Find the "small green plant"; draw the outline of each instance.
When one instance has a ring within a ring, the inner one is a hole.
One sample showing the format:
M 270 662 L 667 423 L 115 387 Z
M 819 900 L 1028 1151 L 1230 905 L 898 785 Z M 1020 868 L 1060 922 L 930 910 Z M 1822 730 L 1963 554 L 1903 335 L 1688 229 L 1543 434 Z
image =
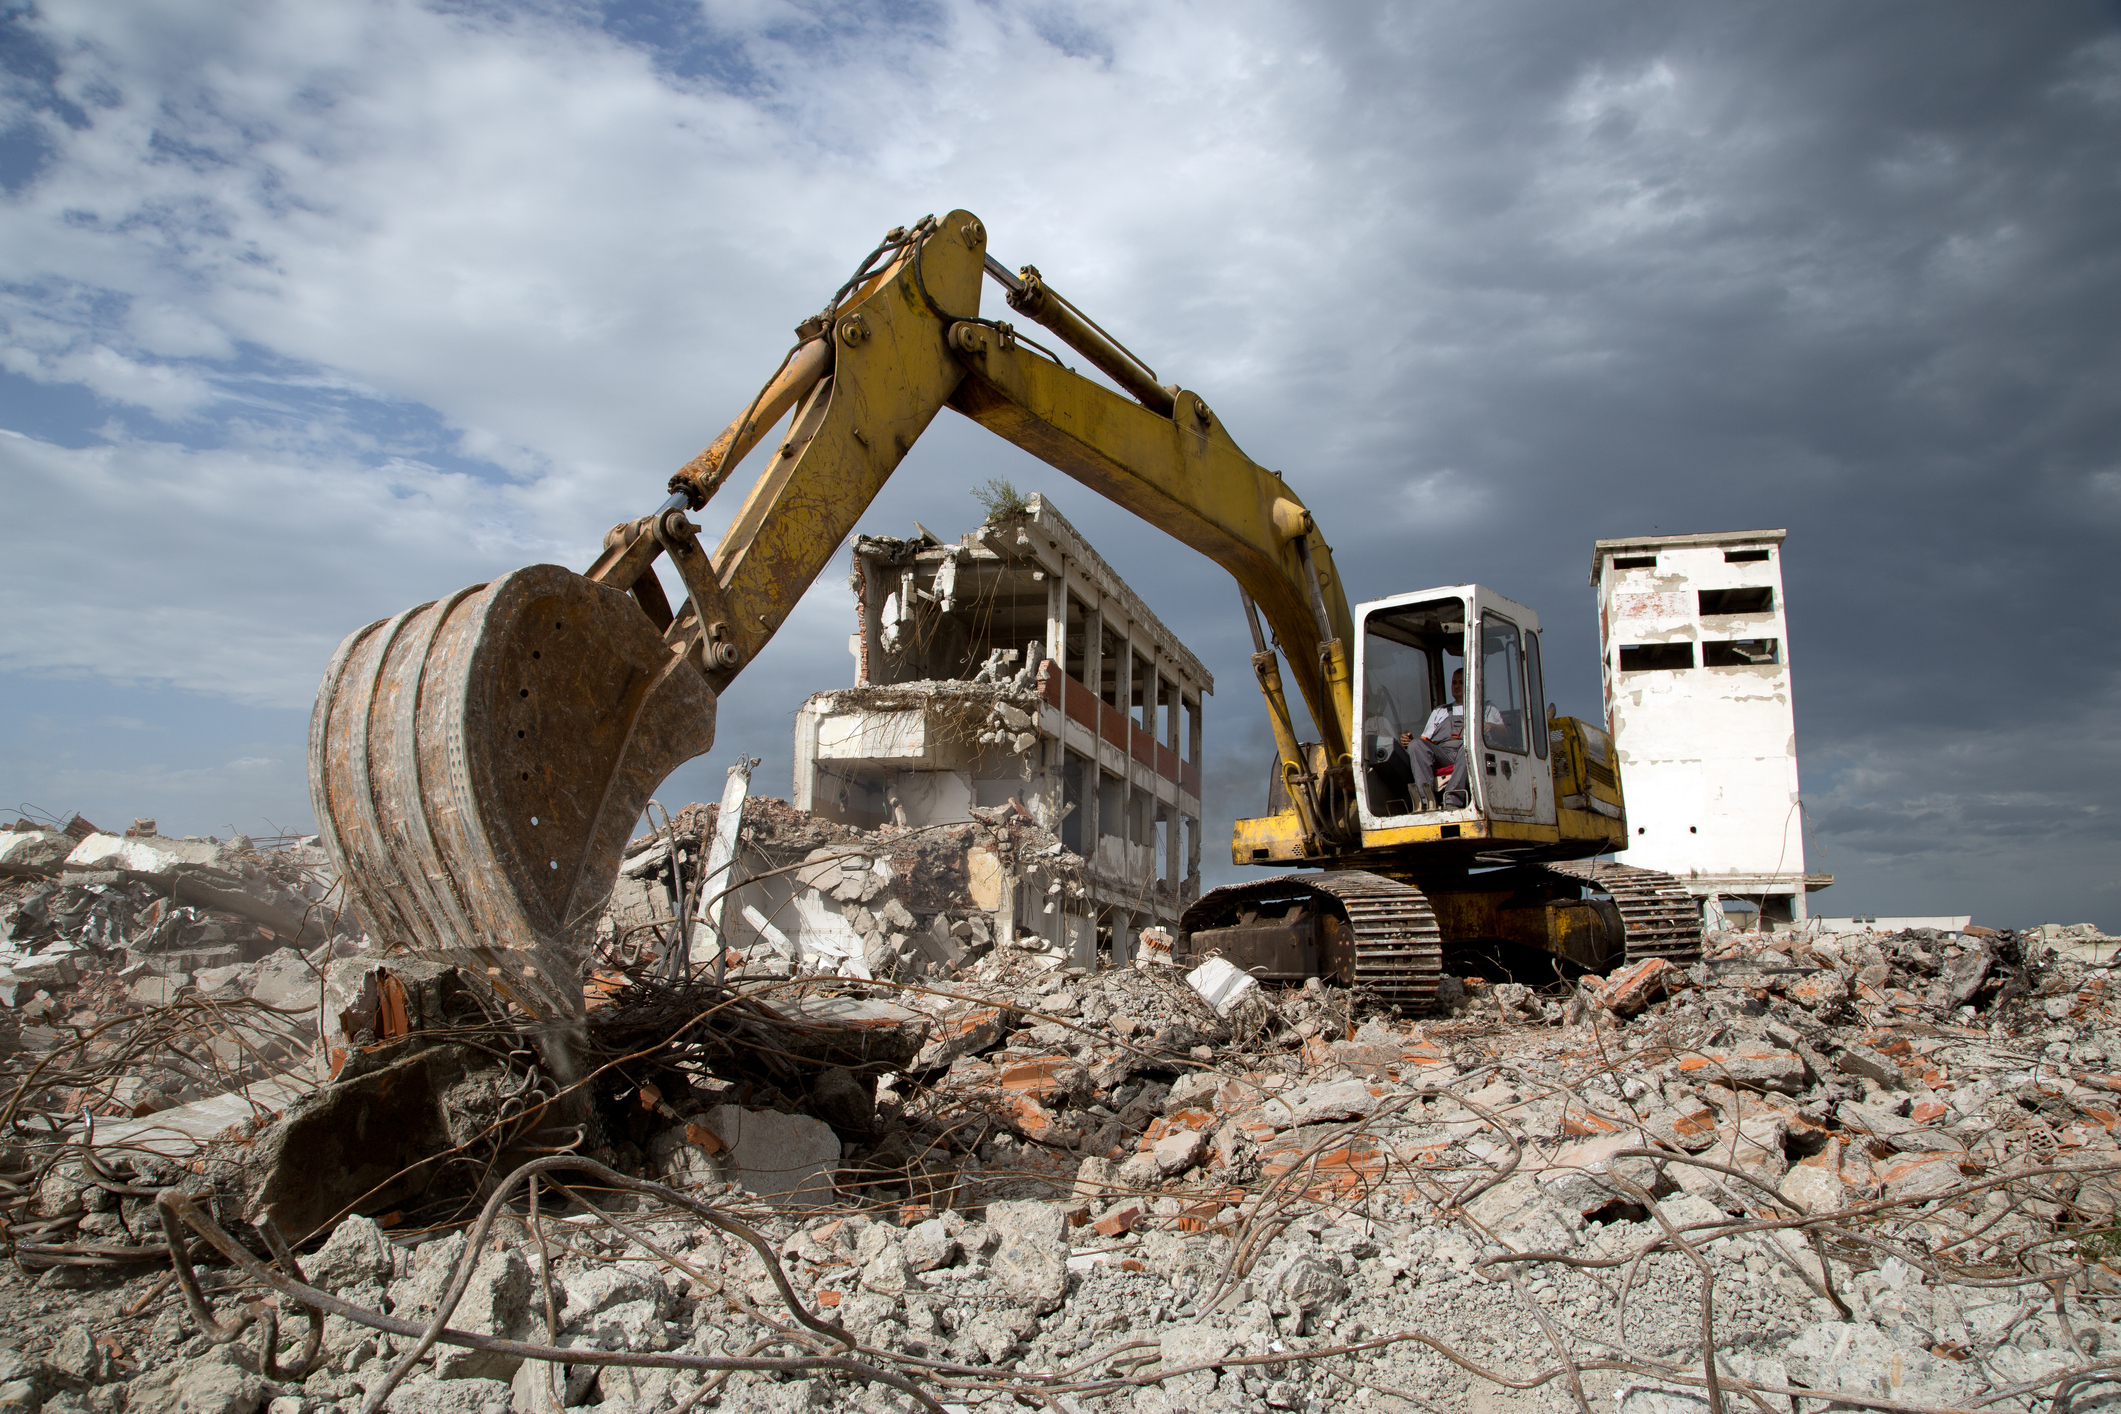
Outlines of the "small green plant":
M 1030 507 L 1029 499 L 1015 488 L 1007 479 L 997 477 L 972 490 L 972 494 L 986 510 L 986 521 L 992 522 L 1028 511 Z

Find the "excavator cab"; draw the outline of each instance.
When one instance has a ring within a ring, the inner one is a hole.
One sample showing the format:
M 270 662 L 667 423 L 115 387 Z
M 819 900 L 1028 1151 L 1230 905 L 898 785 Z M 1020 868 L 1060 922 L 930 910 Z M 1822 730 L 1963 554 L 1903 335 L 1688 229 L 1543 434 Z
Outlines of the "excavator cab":
M 1537 613 L 1477 585 L 1455 585 L 1400 595 L 1357 605 L 1356 695 L 1364 710 L 1357 803 L 1364 837 L 1387 831 L 1432 829 L 1424 838 L 1457 838 L 1468 823 L 1487 818 L 1551 826 L 1557 824 Z M 1461 774 L 1446 768 L 1426 781 L 1415 778 L 1415 753 L 1398 740 L 1403 733 L 1420 739 L 1433 720 L 1438 738 L 1458 741 L 1465 767 Z M 1464 801 L 1453 809 L 1447 788 L 1456 773 Z M 1462 699 L 1451 697 L 1453 681 L 1461 683 Z

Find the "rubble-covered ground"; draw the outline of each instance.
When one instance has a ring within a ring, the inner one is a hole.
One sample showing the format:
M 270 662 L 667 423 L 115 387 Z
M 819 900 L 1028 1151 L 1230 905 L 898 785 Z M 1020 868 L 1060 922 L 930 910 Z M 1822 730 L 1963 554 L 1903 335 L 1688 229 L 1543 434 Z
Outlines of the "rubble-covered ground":
M 144 839 L 97 871 L 87 829 L 0 883 L 8 1243 L 15 1262 L 0 1277 L 0 1410 L 483 1410 L 861 1409 L 1611 1411 L 2090 1408 L 2117 1398 L 2121 989 L 2087 930 L 1716 937 L 1697 966 L 1650 962 L 1542 988 L 1461 978 L 1448 1015 L 1395 1017 L 1336 987 L 1238 994 L 1218 1013 L 1177 969 L 1155 964 L 1085 973 L 1039 951 L 971 948 L 954 975 L 903 982 L 758 974 L 713 992 L 614 979 L 597 995 L 583 1079 L 554 1076 L 533 1035 L 415 964 L 369 957 L 334 921 L 283 912 L 321 881 L 304 853 Z M 278 1262 L 256 1217 L 301 1211 L 289 1173 L 330 1178 L 371 1152 L 305 1150 L 313 1133 L 386 1151 L 396 1137 L 331 1108 L 403 1092 L 417 1075 L 431 1085 L 441 1169 L 320 1228 Z M 189 1249 L 195 1296 L 171 1264 L 167 1232 Z

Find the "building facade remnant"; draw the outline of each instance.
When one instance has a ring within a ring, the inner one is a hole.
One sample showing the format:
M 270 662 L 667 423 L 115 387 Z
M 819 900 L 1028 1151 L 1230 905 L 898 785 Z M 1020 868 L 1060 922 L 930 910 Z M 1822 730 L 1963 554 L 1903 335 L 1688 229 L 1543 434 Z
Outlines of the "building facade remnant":
M 1674 874 L 1705 904 L 1711 926 L 1723 927 L 1723 901 L 1747 901 L 1770 928 L 1806 918 L 1805 893 L 1830 885 L 1833 876 L 1806 874 L 1789 648 L 1780 559 L 1784 530 L 1597 540 L 1591 577 L 1598 599 L 1605 711 L 1622 770 L 1631 839 L 1625 861 Z
M 994 518 L 950 545 L 923 529 L 913 538 L 857 537 L 850 584 L 856 596 L 855 686 L 812 696 L 796 715 L 792 804 L 825 820 L 862 828 L 940 826 L 974 819 L 973 810 L 1015 809 L 1084 860 L 1080 891 L 1036 895 L 1017 889 L 1008 923 L 1088 963 L 1101 952 L 1123 961 L 1141 927 L 1172 924 L 1199 892 L 1202 701 L 1213 689 L 1211 675 L 1054 507 L 1034 495 L 1021 512 Z

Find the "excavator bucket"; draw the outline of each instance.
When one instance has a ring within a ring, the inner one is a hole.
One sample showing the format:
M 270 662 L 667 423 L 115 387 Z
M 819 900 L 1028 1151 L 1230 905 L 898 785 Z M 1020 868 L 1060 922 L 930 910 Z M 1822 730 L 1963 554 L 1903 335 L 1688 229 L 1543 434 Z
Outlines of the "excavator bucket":
M 363 628 L 341 643 L 320 688 L 310 731 L 311 787 L 321 838 L 380 945 L 468 968 L 536 1018 L 563 1023 L 582 1013 L 581 972 L 627 841 L 655 788 L 676 766 L 712 746 L 717 698 L 699 672 L 667 644 L 629 596 L 560 567 L 539 564 Z

